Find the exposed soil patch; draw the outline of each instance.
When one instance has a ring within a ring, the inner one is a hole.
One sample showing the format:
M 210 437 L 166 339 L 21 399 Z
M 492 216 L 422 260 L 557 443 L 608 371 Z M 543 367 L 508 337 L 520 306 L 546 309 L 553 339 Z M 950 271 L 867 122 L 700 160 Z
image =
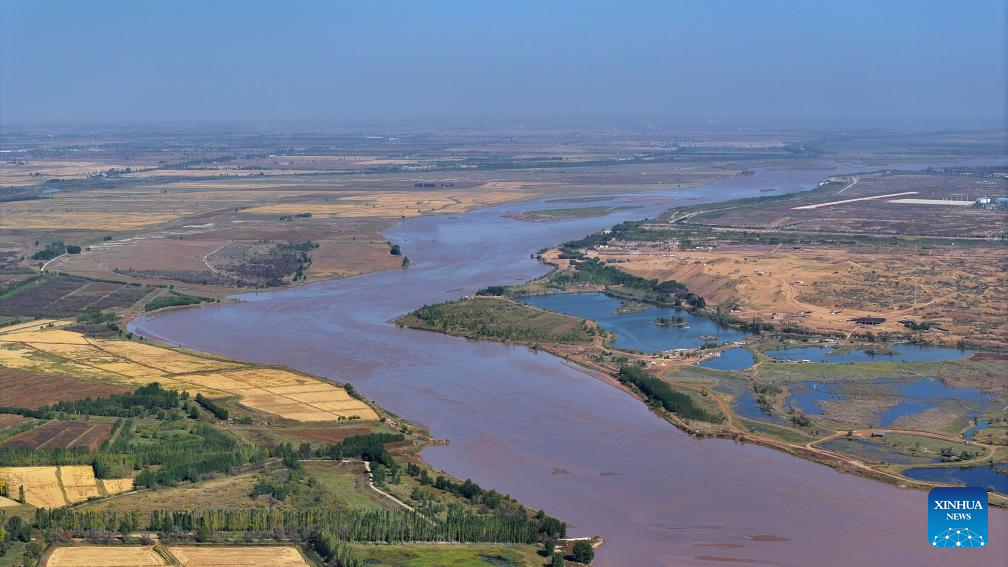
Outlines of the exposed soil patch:
M 83 447 L 93 450 L 99 448 L 104 441 L 108 439 L 111 433 L 112 423 L 98 423 L 63 421 L 54 421 L 18 435 L 4 442 L 0 447 L 27 449 Z
M 129 388 L 90 381 L 51 375 L 43 375 L 25 371 L 0 367 L 0 406 L 12 406 L 36 408 L 62 401 L 73 401 L 88 398 L 106 397 L 113 394 L 129 392 Z
M 301 440 L 315 444 L 328 443 L 338 443 L 350 436 L 368 434 L 371 430 L 365 427 L 342 428 L 334 427 L 322 427 L 318 428 L 301 428 L 280 430 L 272 429 L 249 429 L 244 431 L 258 443 L 274 447 L 280 440 L 268 433 L 269 431 L 282 433 L 283 437 L 288 437 Z

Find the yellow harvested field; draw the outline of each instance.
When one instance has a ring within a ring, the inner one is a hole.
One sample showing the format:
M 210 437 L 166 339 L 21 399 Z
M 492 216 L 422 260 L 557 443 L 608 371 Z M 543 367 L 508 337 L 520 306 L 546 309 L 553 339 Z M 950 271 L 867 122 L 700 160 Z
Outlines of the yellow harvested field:
M 50 323 L 55 323 L 57 320 L 47 319 L 39 319 L 28 322 L 2 327 L 0 327 L 0 334 L 5 334 L 28 329 L 38 329 Z
M 142 361 L 144 365 L 156 368 L 167 373 L 178 373 L 201 372 L 225 368 L 233 368 L 239 364 L 190 355 L 173 350 L 130 341 L 110 340 L 102 340 L 98 339 L 91 342 L 103 350 L 130 360 L 138 362 Z
M 109 494 L 117 494 L 131 491 L 134 487 L 134 480 L 131 478 L 123 478 L 121 479 L 99 479 L 100 486 Z
M 461 192 L 415 191 L 394 191 L 362 195 L 344 195 L 337 201 L 325 203 L 287 203 L 262 206 L 245 209 L 245 213 L 286 215 L 308 213 L 318 217 L 409 217 L 427 213 L 461 213 L 476 207 L 485 206 L 523 199 L 527 199 L 529 195 L 510 187 L 505 190 L 490 188 L 481 193 L 471 191 Z
M 0 228 L 11 229 L 83 229 L 120 231 L 133 229 L 147 225 L 162 223 L 177 217 L 179 215 L 147 212 L 136 212 L 125 214 L 114 212 L 63 212 L 54 210 L 38 211 L 11 210 L 8 208 L 0 210 Z
M 237 397 L 243 406 L 294 421 L 331 421 L 350 418 L 377 420 L 379 415 L 367 404 L 349 396 L 343 388 L 331 383 L 287 370 L 257 367 L 245 363 L 199 356 L 171 349 L 133 341 L 88 338 L 81 334 L 56 328 L 35 328 L 0 334 L 0 365 L 17 369 L 95 379 L 137 386 L 156 381 L 169 388 L 203 394 L 209 397 Z
M 52 344 L 61 344 L 65 345 L 82 344 L 87 344 L 86 338 L 82 334 L 68 331 L 64 331 L 58 328 L 49 328 L 41 329 L 37 327 L 33 329 L 25 329 L 13 332 L 3 334 L 3 340 L 8 341 L 33 342 Z
M 0 478 L 9 488 L 11 494 L 19 494 L 20 487 L 24 486 L 25 502 L 37 507 L 52 508 L 63 506 L 67 503 L 59 486 L 59 479 L 57 475 L 57 466 L 43 466 L 41 467 L 6 467 L 0 468 Z
M 0 478 L 9 488 L 11 494 L 18 494 L 23 485 L 26 503 L 40 508 L 55 508 L 82 501 L 101 495 L 91 466 L 75 466 L 0 467 Z M 109 479 L 102 482 L 107 493 L 112 494 L 129 491 L 133 486 L 133 479 Z
M 279 567 L 306 567 L 310 565 L 305 559 L 297 548 L 290 546 L 239 546 L 233 547 L 211 546 L 173 546 L 165 548 L 167 552 L 176 559 L 179 564 L 189 567 L 249 567 L 267 565 Z
M 20 505 L 20 503 L 14 500 L 4 497 L 0 496 L 0 508 L 15 507 Z
M 42 373 L 53 373 L 67 375 L 82 378 L 91 378 L 100 379 L 104 374 L 100 369 L 53 357 L 24 343 L 14 342 L 4 342 L 7 337 L 0 337 L 0 365 L 11 368 Z
M 172 558 L 173 563 L 156 551 L 153 546 L 69 546 L 53 548 L 44 563 L 44 567 L 139 567 L 177 565 L 185 567 L 247 567 L 268 565 L 279 567 L 306 567 L 310 566 L 298 549 L 292 546 L 173 546 L 161 548 L 161 552 Z
M 44 563 L 44 567 L 134 567 L 163 566 L 168 564 L 159 554 L 154 551 L 153 546 L 74 546 L 72 547 L 58 547 L 52 550 Z
M 64 466 L 59 469 L 62 482 L 67 498 L 71 502 L 75 502 L 85 500 L 91 497 L 96 497 L 100 495 L 97 485 L 97 480 L 94 475 L 92 467 L 88 466 L 79 465 L 77 466 Z
M 320 383 L 316 380 L 305 376 L 299 375 L 281 370 L 268 368 L 253 368 L 247 369 L 230 371 L 222 374 L 222 376 L 233 378 L 247 385 L 263 387 L 268 387 L 273 389 L 283 386 L 292 386 L 309 384 L 315 385 Z

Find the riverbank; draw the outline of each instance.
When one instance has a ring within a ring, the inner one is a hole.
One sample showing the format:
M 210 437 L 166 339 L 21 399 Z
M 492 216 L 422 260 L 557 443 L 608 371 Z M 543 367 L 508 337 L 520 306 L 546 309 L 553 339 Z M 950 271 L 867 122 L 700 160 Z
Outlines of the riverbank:
M 546 272 L 528 256 L 551 243 L 572 239 L 630 218 L 656 214 L 679 202 L 747 194 L 773 183 L 782 192 L 814 184 L 827 172 L 786 172 L 769 177 L 759 172 L 698 190 L 622 197 L 616 203 L 646 205 L 647 209 L 595 219 L 575 219 L 544 223 L 519 223 L 500 215 L 514 206 L 472 211 L 456 218 L 414 218 L 399 225 L 387 237 L 406 246 L 414 265 L 408 270 L 394 270 L 246 298 L 247 302 L 181 311 L 134 323 L 135 330 L 205 350 L 295 366 L 322 376 L 351 376 L 355 385 L 394 412 L 411 417 L 451 444 L 425 449 L 424 459 L 456 476 L 477 478 L 526 502 L 537 503 L 574 522 L 578 534 L 604 533 L 608 542 L 596 561 L 601 565 L 677 563 L 704 564 L 697 557 L 698 544 L 742 544 L 722 552 L 733 559 L 770 561 L 785 554 L 800 563 L 814 562 L 826 552 L 839 563 L 854 564 L 886 560 L 938 565 L 935 557 L 913 551 L 925 524 L 904 492 L 756 446 L 715 439 L 702 441 L 678 431 L 627 394 L 569 367 L 552 355 L 485 341 L 463 341 L 436 333 L 394 328 L 386 322 L 424 304 L 444 302 L 493 284 L 526 282 Z M 866 531 L 860 546 L 839 545 L 834 536 L 855 523 Z M 766 533 L 766 514 L 777 517 L 773 543 L 754 537 Z M 800 507 L 782 486 L 793 487 L 803 495 Z M 885 518 L 864 516 L 865 509 L 881 510 Z M 1001 525 L 1003 515 L 992 512 L 992 526 Z M 664 537 L 665 529 L 678 529 L 676 538 Z M 535 201 L 524 206 L 533 209 L 547 208 Z M 827 516 L 812 511 L 830 509 Z
M 461 327 L 445 327 L 417 316 L 422 310 L 395 320 L 398 325 L 451 334 L 471 339 L 494 340 L 545 351 L 591 371 L 586 373 L 620 389 L 646 404 L 657 415 L 689 434 L 697 437 L 720 438 L 765 446 L 845 472 L 893 484 L 902 488 L 928 489 L 939 484 L 919 481 L 900 474 L 903 469 L 893 469 L 884 463 L 873 463 L 861 457 L 821 448 L 823 443 L 849 432 L 848 437 L 871 437 L 872 432 L 883 436 L 887 430 L 854 426 L 844 430 L 828 429 L 825 423 L 813 426 L 811 421 L 801 426 L 804 415 L 779 411 L 793 422 L 781 432 L 779 427 L 767 427 L 758 421 L 745 420 L 733 411 L 730 398 L 726 392 L 720 392 L 716 380 L 688 381 L 674 378 L 677 369 L 691 369 L 706 356 L 700 351 L 680 354 L 675 360 L 636 351 L 620 350 L 604 339 L 610 338 L 605 331 L 585 336 L 578 343 L 556 340 L 559 336 L 538 335 L 539 340 L 529 340 L 523 333 L 514 331 L 522 328 L 521 318 L 523 313 L 528 317 L 541 318 L 541 310 L 528 307 L 508 297 L 477 297 L 439 306 L 442 320 L 477 321 L 479 326 L 465 330 Z M 697 407 L 717 410 L 724 419 L 720 424 L 685 418 L 663 408 L 640 389 L 619 380 L 620 369 L 626 365 L 636 365 L 664 378 L 674 390 L 690 396 Z M 968 459 L 954 461 L 955 466 L 978 465 L 997 458 L 1004 459 L 1008 454 L 1003 447 L 974 443 L 970 446 L 977 455 Z M 1008 497 L 992 492 L 989 499 L 992 505 L 1008 506 Z M 918 432 L 953 443 L 955 436 Z M 561 315 L 553 315 L 577 324 L 580 320 Z M 803 438 L 799 443 L 790 438 L 796 434 Z M 503 305 L 511 305 L 505 312 L 500 309 Z M 595 323 L 590 329 L 602 328 Z
M 104 543 L 118 538 L 125 545 L 166 535 L 220 545 L 256 538 L 277 543 L 294 543 L 321 554 L 318 535 L 334 529 L 320 513 L 349 515 L 359 528 L 381 521 L 386 530 L 331 536 L 342 543 L 399 544 L 412 541 L 471 543 L 514 543 L 534 554 L 541 543 L 566 536 L 566 524 L 468 479 L 460 480 L 427 464 L 420 454 L 423 449 L 441 444 L 428 431 L 378 407 L 349 384 L 340 384 L 282 366 L 248 362 L 174 347 L 150 340 L 89 337 L 72 329 L 72 321 L 32 321 L 0 329 L 0 378 L 8 384 L 31 379 L 37 389 L 2 387 L 0 409 L 3 414 L 0 486 L 18 496 L 18 501 L 0 499 L 7 514 L 27 518 L 39 530 L 58 527 L 81 542 Z M 243 518 L 262 513 L 273 521 L 294 522 L 312 516 L 317 522 L 290 531 L 265 529 L 262 521 L 212 526 L 193 534 L 164 526 L 160 519 L 165 513 L 177 518 L 208 504 L 219 514 Z M 62 508 L 51 526 L 43 523 L 35 508 Z M 113 535 L 119 514 L 135 524 L 125 535 Z M 114 519 L 106 524 L 87 523 L 96 511 Z M 370 555 L 401 552 L 380 544 Z M 62 485 L 89 479 L 91 486 Z M 45 475 L 59 481 L 55 493 Z M 89 441 L 80 443 L 82 423 Z

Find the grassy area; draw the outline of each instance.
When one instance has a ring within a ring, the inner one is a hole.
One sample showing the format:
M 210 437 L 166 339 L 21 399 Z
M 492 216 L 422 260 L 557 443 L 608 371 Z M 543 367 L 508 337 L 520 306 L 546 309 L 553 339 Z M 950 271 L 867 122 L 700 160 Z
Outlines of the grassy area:
M 454 545 L 419 544 L 415 545 L 364 545 L 352 546 L 366 564 L 378 564 L 388 567 L 425 567 L 431 565 L 437 565 L 447 567 L 482 567 L 486 566 L 503 567 L 528 567 L 546 565 L 545 559 L 538 555 L 535 547 L 526 545 L 470 545 L 464 546 Z
M 590 206 L 592 207 L 570 208 L 544 209 L 527 211 L 521 213 L 521 218 L 525 220 L 538 221 L 583 218 L 599 217 L 607 215 L 615 211 L 629 208 L 631 207 L 622 207 Z
M 962 443 L 956 443 L 921 435 L 915 435 L 899 433 L 887 433 L 882 440 L 885 444 L 889 445 L 901 452 L 906 454 L 933 457 L 938 457 L 943 449 L 950 448 L 955 455 L 959 455 L 965 452 L 985 452 L 981 449 Z
M 996 425 L 992 424 L 985 429 L 979 430 L 975 435 L 974 440 L 980 443 L 1002 445 L 1008 445 L 1008 424 L 1000 423 Z
M 198 483 L 151 491 L 145 491 L 86 504 L 87 509 L 127 512 L 139 509 L 145 518 L 153 510 L 166 509 L 194 509 L 212 506 L 216 508 L 236 508 L 265 507 L 269 504 L 264 500 L 254 500 L 250 496 L 253 487 L 262 475 L 258 473 L 247 473 L 220 477 Z
M 149 312 L 164 308 L 178 306 L 192 305 L 214 300 L 208 298 L 178 293 L 170 290 L 167 294 L 160 295 L 144 305 L 144 310 Z
M 757 421 L 739 417 L 735 417 L 735 421 L 737 425 L 748 430 L 755 428 L 759 433 L 771 436 L 789 443 L 804 444 L 814 440 L 815 438 L 810 436 L 801 434 L 794 429 L 773 425 L 763 421 Z
M 21 542 L 14 542 L 4 555 L 0 556 L 0 567 L 21 567 L 23 564 L 21 558 L 26 544 Z
M 591 343 L 596 330 L 595 325 L 585 320 L 535 308 L 502 298 L 485 297 L 425 306 L 402 318 L 398 322 L 402 326 L 439 331 L 458 336 L 522 342 L 548 342 L 574 344 Z
M 309 496 L 314 500 L 311 504 L 319 504 L 325 507 L 340 506 L 368 510 L 377 510 L 384 509 L 394 504 L 383 498 L 369 488 L 367 475 L 361 463 L 310 462 L 304 464 L 305 474 L 315 481 L 319 490 Z

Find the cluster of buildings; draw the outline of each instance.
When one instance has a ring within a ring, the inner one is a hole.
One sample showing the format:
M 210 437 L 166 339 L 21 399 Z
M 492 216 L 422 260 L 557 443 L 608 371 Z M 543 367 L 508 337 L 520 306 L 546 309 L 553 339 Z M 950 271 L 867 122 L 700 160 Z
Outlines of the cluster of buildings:
M 983 196 L 985 197 L 980 197 L 975 200 L 975 206 L 979 208 L 992 209 L 997 209 L 1008 208 L 1008 197 L 1000 196 Z

